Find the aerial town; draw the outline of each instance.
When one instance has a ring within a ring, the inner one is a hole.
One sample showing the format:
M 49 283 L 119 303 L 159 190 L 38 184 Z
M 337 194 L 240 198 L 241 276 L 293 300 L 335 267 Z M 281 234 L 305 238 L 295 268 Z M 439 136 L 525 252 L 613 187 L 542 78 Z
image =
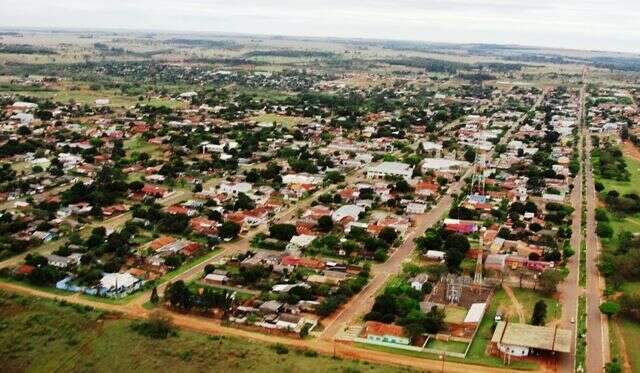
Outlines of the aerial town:
M 124 32 L 24 30 L 0 33 L 0 362 L 6 371 L 252 371 L 611 372 L 640 372 L 640 107 L 640 74 L 626 60 L 569 50 L 505 50 L 500 47 L 424 45 L 396 42 L 228 36 L 194 36 Z

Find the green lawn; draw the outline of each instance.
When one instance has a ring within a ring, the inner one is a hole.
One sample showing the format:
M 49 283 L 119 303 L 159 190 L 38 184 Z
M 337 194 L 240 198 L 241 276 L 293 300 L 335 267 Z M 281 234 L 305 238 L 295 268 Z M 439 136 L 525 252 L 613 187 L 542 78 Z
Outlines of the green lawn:
M 595 174 L 596 180 L 602 183 L 605 187 L 604 191 L 605 193 L 611 190 L 616 190 L 622 195 L 626 193 L 634 192 L 638 193 L 638 185 L 640 185 L 640 161 L 630 157 L 625 156 L 625 160 L 627 165 L 627 169 L 630 174 L 630 181 L 619 181 L 604 179 Z
M 561 304 L 557 300 L 544 296 L 539 292 L 528 289 L 513 288 L 513 292 L 518 300 L 523 307 L 527 322 L 530 320 L 535 303 L 539 300 L 544 300 L 547 306 L 547 316 L 546 321 L 549 322 L 561 318 Z
M 452 341 L 442 341 L 431 338 L 425 347 L 427 348 L 450 352 L 460 353 L 464 353 L 467 349 L 468 343 Z
M 42 98 L 46 98 L 64 103 L 68 103 L 71 100 L 83 104 L 94 105 L 96 100 L 105 98 L 110 100 L 109 106 L 113 108 L 122 107 L 128 107 L 133 106 L 139 103 L 152 106 L 166 106 L 172 108 L 184 107 L 185 103 L 177 100 L 159 99 L 154 99 L 138 101 L 138 96 L 131 96 L 123 95 L 119 90 L 106 90 L 108 89 L 94 91 L 84 88 L 77 90 L 66 89 L 43 91 L 22 91 L 0 92 L 1 93 L 15 93 Z
M 486 354 L 486 350 L 493 334 L 493 326 L 496 313 L 499 308 L 506 308 L 511 307 L 512 303 L 504 290 L 498 290 L 495 293 L 491 303 L 480 325 L 467 355 L 467 359 L 471 360 L 488 362 L 486 364 L 501 364 L 500 359 Z M 540 293 L 529 289 L 525 289 L 513 288 L 514 294 L 523 307 L 527 321 L 531 316 L 533 305 L 540 299 L 544 299 L 547 304 L 547 322 L 561 317 L 561 307 L 556 300 L 545 297 Z M 520 362 L 530 369 L 534 367 L 532 363 Z
M 74 372 L 87 371 L 110 372 L 156 372 L 169 370 L 179 372 L 345 372 L 405 372 L 410 370 L 320 356 L 291 348 L 287 348 L 278 352 L 271 345 L 229 337 L 211 336 L 184 331 L 178 331 L 177 335 L 163 340 L 144 337 L 133 331 L 130 326 L 132 322 L 102 313 L 89 308 L 46 300 L 19 296 L 0 292 L 0 347 L 3 372 Z
M 621 289 L 622 292 L 629 294 L 640 294 L 640 281 L 629 281 L 631 282 L 626 282 L 622 284 Z
M 547 297 L 541 293 L 530 289 L 512 288 L 514 294 L 518 301 L 522 306 L 525 318 L 525 322 L 529 323 L 535 303 L 539 300 L 544 300 L 547 306 L 547 316 L 546 321 L 549 322 L 560 318 L 562 309 L 561 305 L 557 300 Z M 516 312 L 513 304 L 507 295 L 502 289 L 495 292 L 492 302 L 491 308 L 506 310 L 513 320 L 517 320 Z
M 265 114 L 253 117 L 250 119 L 260 122 L 264 122 L 273 123 L 274 121 L 279 125 L 283 125 L 288 128 L 293 127 L 300 123 L 305 121 L 305 118 L 292 116 L 280 115 L 270 113 L 272 114 Z
M 127 152 L 127 156 L 129 156 L 133 153 L 147 153 L 152 157 L 161 155 L 162 151 L 157 145 L 151 144 L 144 139 L 140 135 L 136 135 L 124 141 L 123 146 L 124 150 Z
M 161 277 L 156 280 L 156 285 L 158 285 L 171 280 L 175 277 L 183 273 L 191 268 L 208 260 L 219 253 L 222 249 L 217 248 L 200 257 L 190 260 L 185 261 L 180 267 L 172 271 L 167 273 Z
M 499 367 L 503 366 L 500 358 L 493 356 L 487 354 L 487 349 L 490 343 L 493 333 L 494 321 L 497 310 L 500 305 L 510 302 L 506 293 L 502 290 L 495 291 L 495 293 L 492 301 L 478 329 L 475 337 L 471 344 L 465 360 L 479 364 Z M 512 364 L 512 368 L 529 369 L 533 369 L 538 368 L 536 364 L 529 362 L 519 361 Z
M 629 320 L 627 319 L 621 318 L 617 320 L 618 325 L 618 329 L 625 343 L 626 348 L 626 352 L 628 356 L 632 372 L 640 372 L 640 350 L 637 346 L 637 344 L 640 340 L 640 323 Z
M 612 190 L 616 190 L 622 195 L 627 193 L 638 192 L 638 185 L 640 185 L 640 161 L 625 155 L 625 159 L 630 176 L 630 181 L 619 181 L 604 179 L 596 175 L 596 179 L 606 187 L 601 193 L 606 193 Z M 609 239 L 600 239 L 606 248 L 612 248 L 617 247 L 617 240 L 618 234 L 622 231 L 626 231 L 634 233 L 640 233 L 640 214 L 631 215 L 621 218 L 608 214 L 609 218 L 610 224 L 614 231 L 613 237 Z
M 458 324 L 462 324 L 468 312 L 467 308 L 451 305 L 445 306 L 445 322 L 449 323 Z
M 633 233 L 640 233 L 640 214 L 631 215 L 621 218 L 612 215 L 608 210 L 609 224 L 613 230 L 613 234 L 611 238 L 600 238 L 603 245 L 606 249 L 614 249 L 618 247 L 618 239 L 620 232 L 625 231 Z
M 384 352 L 413 357 L 422 358 L 433 360 L 440 360 L 438 355 L 424 352 L 408 350 L 384 346 L 375 345 L 357 342 L 353 344 L 357 347 L 371 350 Z M 475 357 L 471 358 L 468 354 L 466 359 L 458 358 L 447 356 L 446 361 L 470 364 L 493 367 L 505 367 L 500 358 L 484 355 L 480 357 Z M 525 361 L 513 361 L 509 368 L 517 370 L 532 370 L 537 369 L 538 365 Z M 469 371 L 474 371 L 471 367 Z

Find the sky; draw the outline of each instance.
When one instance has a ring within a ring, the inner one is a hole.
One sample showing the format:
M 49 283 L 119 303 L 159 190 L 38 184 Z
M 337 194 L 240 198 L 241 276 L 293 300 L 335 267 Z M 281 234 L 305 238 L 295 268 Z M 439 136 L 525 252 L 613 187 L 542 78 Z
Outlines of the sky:
M 370 0 L 364 1 L 342 0 L 226 0 L 0 0 L 0 27 L 14 27 L 130 29 L 169 31 L 221 32 L 255 34 L 412 40 L 437 42 L 514 44 L 538 46 L 640 53 L 640 0 Z

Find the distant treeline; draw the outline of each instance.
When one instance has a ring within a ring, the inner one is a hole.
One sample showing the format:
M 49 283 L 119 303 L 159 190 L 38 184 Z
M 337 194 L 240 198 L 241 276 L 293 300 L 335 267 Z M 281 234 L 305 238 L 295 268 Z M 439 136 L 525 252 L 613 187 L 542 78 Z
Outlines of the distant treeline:
M 260 61 L 252 61 L 244 58 L 238 57 L 227 58 L 205 57 L 195 57 L 186 59 L 185 58 L 185 62 L 197 63 L 208 64 L 223 64 L 232 66 L 245 65 L 243 64 L 259 65 L 266 64 Z
M 252 51 L 244 54 L 245 57 L 254 57 L 265 56 L 274 57 L 313 58 L 328 58 L 336 56 L 334 53 L 325 51 L 319 51 L 297 50 L 258 50 L 256 51 Z
M 136 52 L 128 50 L 123 48 L 117 47 L 111 47 L 104 43 L 98 42 L 94 44 L 94 48 L 99 51 L 104 55 L 120 56 L 126 54 L 137 57 L 148 58 L 158 54 L 169 53 L 173 50 L 167 49 L 155 50 L 143 52 Z
M 562 64 L 566 64 L 575 63 L 575 61 L 568 60 L 561 56 L 555 55 L 521 54 L 517 55 L 503 56 L 502 59 L 509 61 L 519 61 L 530 62 L 543 63 Z
M 472 82 L 480 82 L 485 81 L 496 80 L 497 78 L 496 76 L 486 73 L 461 73 L 457 75 L 462 79 L 467 80 L 468 80 Z
M 45 54 L 49 55 L 58 54 L 54 50 L 46 48 L 42 48 L 24 44 L 14 45 L 0 44 L 0 54 Z
M 594 57 L 590 59 L 595 67 L 615 70 L 619 70 L 636 72 L 640 72 L 640 58 L 624 57 Z
M 465 70 L 467 71 L 476 69 L 483 70 L 488 70 L 496 72 L 507 72 L 516 70 L 520 70 L 523 66 L 522 64 L 502 63 L 479 63 L 473 64 L 428 58 L 416 57 L 409 57 L 405 58 L 379 60 L 382 62 L 392 65 L 398 65 L 416 68 L 422 68 L 429 72 L 457 73 L 458 71 Z
M 397 65 L 415 68 L 421 68 L 431 72 L 455 73 L 460 70 L 468 70 L 472 67 L 470 64 L 436 59 L 417 57 L 406 57 L 408 58 L 392 59 L 387 59 L 379 61 L 392 65 Z
M 170 44 L 187 46 L 194 47 L 212 48 L 227 49 L 236 48 L 240 46 L 236 42 L 229 40 L 217 40 L 199 39 L 177 38 L 173 38 L 165 41 L 166 44 Z
M 495 72 L 503 72 L 516 71 L 521 70 L 524 65 L 523 64 L 505 63 L 500 63 L 491 62 L 487 63 L 481 63 L 475 64 L 472 66 L 482 69 L 488 69 Z

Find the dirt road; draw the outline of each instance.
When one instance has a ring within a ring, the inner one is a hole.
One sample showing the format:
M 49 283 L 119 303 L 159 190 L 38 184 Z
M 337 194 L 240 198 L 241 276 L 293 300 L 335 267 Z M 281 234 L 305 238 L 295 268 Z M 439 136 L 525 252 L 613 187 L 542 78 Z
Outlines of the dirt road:
M 208 318 L 185 314 L 171 313 L 173 324 L 180 328 L 211 335 L 228 335 L 247 340 L 252 340 L 270 344 L 278 343 L 297 348 L 313 350 L 326 355 L 332 355 L 350 359 L 363 360 L 383 364 L 409 367 L 425 371 L 441 371 L 442 361 L 406 356 L 360 348 L 349 344 L 344 344 L 326 341 L 321 339 L 297 339 L 268 335 L 235 328 L 222 326 L 218 321 Z M 134 305 L 112 305 L 85 299 L 74 294 L 67 296 L 61 296 L 47 292 L 12 284 L 0 282 L 0 289 L 27 295 L 50 299 L 61 299 L 70 302 L 119 313 L 128 318 L 143 318 L 148 317 L 150 311 Z M 475 366 L 451 362 L 445 362 L 446 372 L 466 373 L 470 371 L 482 373 L 498 373 L 509 372 L 509 369 L 505 369 Z

